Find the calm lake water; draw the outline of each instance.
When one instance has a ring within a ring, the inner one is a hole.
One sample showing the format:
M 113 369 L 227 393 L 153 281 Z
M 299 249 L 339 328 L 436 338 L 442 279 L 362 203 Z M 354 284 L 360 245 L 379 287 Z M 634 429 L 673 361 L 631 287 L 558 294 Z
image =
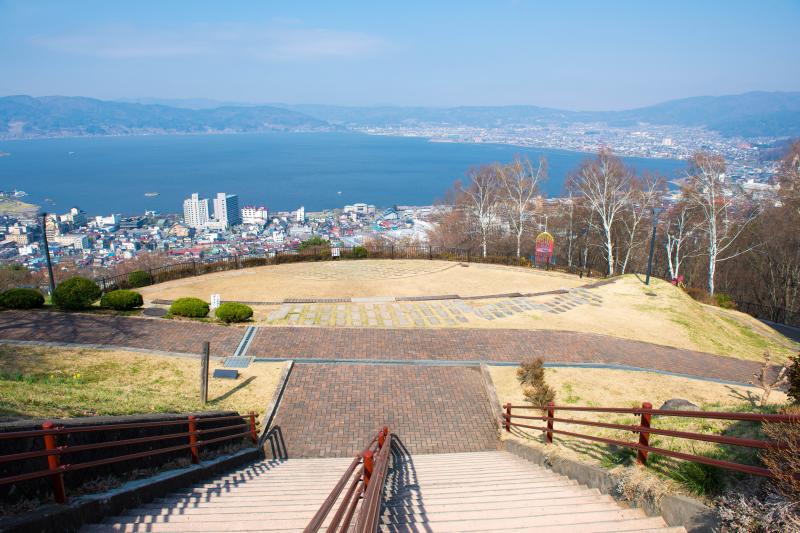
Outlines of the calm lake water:
M 294 209 L 303 204 L 309 210 L 338 207 L 348 203 L 365 202 L 380 206 L 431 204 L 473 165 L 512 160 L 517 153 L 535 159 L 546 156 L 550 176 L 543 188 L 549 197 L 561 194 L 565 177 L 588 155 L 560 150 L 525 149 L 506 145 L 433 143 L 417 138 L 382 137 L 343 133 L 269 133 L 261 134 L 71 138 L 16 141 L 0 141 L 0 151 L 12 154 L 0 159 L 0 190 L 21 189 L 29 193 L 27 200 L 59 213 L 76 204 L 91 214 L 109 213 L 138 214 L 146 210 L 181 212 L 183 199 L 193 192 L 210 197 L 219 191 L 240 194 L 240 205 L 259 204 L 274 210 Z M 627 163 L 641 172 L 646 170 L 674 178 L 686 167 L 681 160 L 626 158 Z M 157 192 L 159 196 L 147 197 L 146 192 Z

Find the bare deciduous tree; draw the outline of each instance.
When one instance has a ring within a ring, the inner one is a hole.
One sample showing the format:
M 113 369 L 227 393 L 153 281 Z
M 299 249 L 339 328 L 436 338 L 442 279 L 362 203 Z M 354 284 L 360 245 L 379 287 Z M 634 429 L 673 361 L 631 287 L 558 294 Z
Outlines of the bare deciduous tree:
M 783 203 L 793 209 L 796 214 L 800 214 L 800 140 L 796 140 L 791 146 L 782 160 L 778 176 L 780 187 L 780 196 Z
M 723 157 L 698 151 L 691 160 L 688 186 L 684 190 L 684 196 L 690 205 L 697 208 L 702 218 L 701 229 L 706 239 L 708 260 L 707 287 L 709 294 L 714 294 L 715 286 L 715 274 L 718 263 L 731 259 L 752 250 L 753 246 L 736 247 L 738 238 L 747 227 L 758 215 L 758 210 L 737 206 L 733 195 L 725 185 L 725 177 L 726 165 Z
M 475 225 L 480 230 L 482 256 L 487 257 L 488 241 L 488 235 L 497 218 L 500 180 L 498 169 L 495 165 L 469 169 L 467 176 L 469 182 L 467 186 L 462 188 L 463 196 Z
M 666 218 L 665 245 L 670 275 L 672 279 L 677 279 L 680 274 L 680 268 L 682 263 L 690 254 L 686 248 L 691 239 L 695 236 L 698 229 L 696 223 L 692 218 L 692 211 L 690 206 L 685 202 L 680 202 L 669 211 Z
M 631 190 L 628 203 L 622 213 L 621 217 L 624 252 L 620 265 L 620 273 L 625 274 L 630 259 L 631 253 L 642 240 L 642 222 L 648 215 L 652 215 L 652 211 L 660 202 L 664 181 L 659 176 L 646 175 L 643 179 L 630 178 Z
M 528 226 L 530 216 L 534 209 L 535 201 L 538 191 L 538 184 L 546 175 L 546 164 L 544 159 L 540 159 L 539 164 L 535 169 L 528 159 L 515 158 L 513 163 L 497 167 L 502 194 L 501 200 L 510 228 L 516 239 L 516 255 L 518 259 L 521 255 L 521 242 L 523 233 Z
M 628 203 L 631 193 L 630 183 L 633 174 L 610 150 L 602 149 L 595 159 L 585 161 L 573 177 L 575 189 L 584 199 L 586 204 L 593 216 L 588 218 L 590 225 L 602 234 L 604 250 L 607 262 L 607 275 L 612 276 L 615 270 L 615 259 L 612 233 L 621 212 Z

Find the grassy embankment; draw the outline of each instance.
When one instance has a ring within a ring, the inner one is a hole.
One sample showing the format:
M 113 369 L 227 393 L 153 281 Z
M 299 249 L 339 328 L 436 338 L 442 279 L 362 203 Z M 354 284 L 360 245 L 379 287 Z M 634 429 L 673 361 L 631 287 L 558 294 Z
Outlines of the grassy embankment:
M 199 401 L 199 359 L 150 355 L 132 352 L 0 345 L 0 416 L 12 418 L 54 418 L 105 415 L 119 415 L 229 409 L 242 413 L 253 411 L 261 415 L 272 397 L 283 364 L 257 364 L 241 370 L 238 381 L 209 378 L 209 403 L 204 408 Z M 211 371 L 222 363 L 211 361 Z

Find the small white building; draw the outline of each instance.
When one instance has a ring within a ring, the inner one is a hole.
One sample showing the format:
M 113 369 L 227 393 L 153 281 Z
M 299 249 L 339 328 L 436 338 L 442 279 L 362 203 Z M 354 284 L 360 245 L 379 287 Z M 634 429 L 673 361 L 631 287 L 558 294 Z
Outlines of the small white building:
M 241 209 L 241 218 L 243 224 L 260 225 L 266 224 L 269 220 L 269 213 L 267 208 L 263 206 L 246 206 Z
M 56 236 L 55 235 L 54 242 L 66 248 L 73 248 L 77 250 L 84 250 L 89 249 L 89 241 L 87 235 L 77 234 L 65 234 Z
M 344 213 L 354 213 L 358 215 L 375 215 L 376 209 L 374 205 L 370 205 L 363 203 L 356 203 L 351 205 L 345 205 L 343 209 Z

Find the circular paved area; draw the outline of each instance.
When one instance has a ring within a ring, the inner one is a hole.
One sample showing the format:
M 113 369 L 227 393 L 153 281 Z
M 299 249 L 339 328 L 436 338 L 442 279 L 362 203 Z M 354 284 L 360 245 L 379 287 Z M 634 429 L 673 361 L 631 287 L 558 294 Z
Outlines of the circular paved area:
M 593 334 L 562 331 L 493 329 L 398 329 L 273 327 L 258 329 L 246 355 L 261 358 L 331 361 L 458 362 L 515 362 L 538 356 L 549 362 L 613 364 L 746 383 L 760 367 L 758 363 L 693 351 Z M 213 355 L 232 356 L 246 329 L 194 322 L 43 311 L 2 311 L 0 315 L 0 340 L 85 344 L 94 344 L 171 352 L 200 353 L 203 341 L 211 341 Z
M 437 295 L 454 295 L 467 296 L 518 293 L 537 293 L 585 285 L 589 280 L 563 274 L 516 267 L 476 264 L 466 264 L 434 260 L 400 260 L 326 261 L 315 263 L 295 263 L 251 268 L 215 273 L 167 282 L 139 289 L 146 301 L 173 300 L 181 297 L 192 296 L 208 300 L 211 294 L 219 294 L 224 301 L 279 302 L 288 299 L 335 299 L 381 297 L 415 297 Z

